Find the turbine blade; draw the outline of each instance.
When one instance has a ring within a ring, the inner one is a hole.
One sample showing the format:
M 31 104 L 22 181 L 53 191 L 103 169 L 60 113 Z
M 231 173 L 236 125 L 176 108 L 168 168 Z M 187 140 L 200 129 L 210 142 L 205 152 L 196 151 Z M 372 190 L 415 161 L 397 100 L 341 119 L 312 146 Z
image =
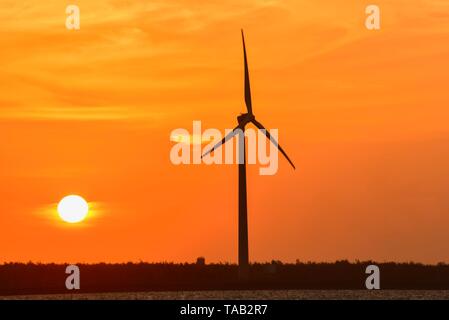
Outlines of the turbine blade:
M 211 153 L 223 144 L 225 143 L 232 138 L 239 132 L 236 130 L 241 128 L 238 126 L 235 128 L 234 128 L 232 132 L 231 132 L 226 136 L 219 142 L 212 147 L 211 149 L 204 153 L 201 157 L 202 158 Z
M 275 145 L 288 161 L 295 170 L 296 168 L 295 166 L 286 153 L 278 143 L 275 139 L 263 125 L 254 119 L 251 122 L 260 130 L 265 133 L 266 137 Z
M 252 108 L 251 91 L 250 86 L 249 71 L 247 57 L 245 41 L 243 30 L 242 31 L 242 36 L 244 55 L 244 59 L 245 79 L 245 100 L 248 112 L 252 115 Z

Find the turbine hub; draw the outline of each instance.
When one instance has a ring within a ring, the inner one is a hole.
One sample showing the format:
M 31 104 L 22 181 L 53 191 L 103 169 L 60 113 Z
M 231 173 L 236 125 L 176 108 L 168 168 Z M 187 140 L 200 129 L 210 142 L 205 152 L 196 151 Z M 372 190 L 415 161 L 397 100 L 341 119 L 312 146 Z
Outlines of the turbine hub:
M 254 115 L 253 114 L 245 113 L 246 114 L 242 114 L 237 117 L 238 123 L 241 125 L 245 125 L 255 119 Z

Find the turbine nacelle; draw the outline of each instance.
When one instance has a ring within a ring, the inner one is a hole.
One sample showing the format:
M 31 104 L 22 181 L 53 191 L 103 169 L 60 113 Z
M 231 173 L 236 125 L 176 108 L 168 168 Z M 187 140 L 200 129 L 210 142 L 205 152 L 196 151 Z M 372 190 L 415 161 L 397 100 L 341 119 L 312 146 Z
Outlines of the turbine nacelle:
M 239 127 L 243 127 L 247 124 L 255 120 L 255 116 L 254 115 L 249 113 L 244 113 L 246 114 L 240 114 L 237 118 L 237 122 L 238 120 Z

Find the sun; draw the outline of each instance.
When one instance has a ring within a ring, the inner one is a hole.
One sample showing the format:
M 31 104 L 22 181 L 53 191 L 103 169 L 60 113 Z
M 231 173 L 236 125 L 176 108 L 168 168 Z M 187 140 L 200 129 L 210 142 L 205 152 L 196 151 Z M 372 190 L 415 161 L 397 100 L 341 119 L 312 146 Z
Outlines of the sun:
M 89 211 L 89 206 L 87 202 L 81 197 L 77 195 L 70 195 L 63 198 L 59 203 L 57 209 L 59 215 L 62 220 L 69 223 L 77 223 L 83 221 L 86 217 Z

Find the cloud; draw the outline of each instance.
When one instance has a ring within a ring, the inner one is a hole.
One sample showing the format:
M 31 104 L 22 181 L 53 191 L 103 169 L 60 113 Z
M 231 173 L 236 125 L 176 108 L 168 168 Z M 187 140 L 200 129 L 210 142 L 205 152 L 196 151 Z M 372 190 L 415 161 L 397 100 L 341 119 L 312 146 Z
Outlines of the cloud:
M 78 119 L 136 119 L 140 116 L 165 114 L 169 111 L 194 110 L 211 102 L 212 93 L 222 94 L 221 103 L 227 103 L 231 89 L 226 85 L 240 70 L 241 64 L 239 30 L 242 26 L 246 30 L 252 70 L 256 72 L 262 68 L 271 72 L 291 68 L 371 36 L 363 27 L 364 5 L 355 0 L 330 2 L 322 0 L 314 2 L 291 0 L 245 0 L 209 1 L 200 3 L 184 0 L 129 1 L 125 0 L 75 1 L 81 10 L 81 30 L 72 32 L 65 29 L 65 4 L 55 0 L 44 2 L 29 0 L 18 3 L 7 0 L 0 5 L 0 30 L 8 30 L 0 33 L 0 65 L 2 72 L 0 80 L 6 88 L 0 92 L 0 118 L 36 118 L 65 119 L 72 116 Z M 402 33 L 410 27 L 415 32 L 444 32 L 449 23 L 441 14 L 447 6 L 444 1 L 418 0 L 411 5 L 407 0 L 393 3 L 380 1 L 386 29 L 390 32 Z M 413 23 L 418 23 L 419 27 L 413 27 Z
M 147 121 L 151 120 L 156 122 L 161 120 L 164 116 L 161 114 L 153 113 L 131 109 L 127 107 L 71 107 L 61 107 L 57 108 L 47 107 L 35 107 L 33 108 L 26 107 L 22 108 L 1 108 L 1 118 L 4 119 L 54 120 L 72 120 L 76 121 L 87 120 L 97 121 L 118 120 L 134 120 L 138 119 Z

